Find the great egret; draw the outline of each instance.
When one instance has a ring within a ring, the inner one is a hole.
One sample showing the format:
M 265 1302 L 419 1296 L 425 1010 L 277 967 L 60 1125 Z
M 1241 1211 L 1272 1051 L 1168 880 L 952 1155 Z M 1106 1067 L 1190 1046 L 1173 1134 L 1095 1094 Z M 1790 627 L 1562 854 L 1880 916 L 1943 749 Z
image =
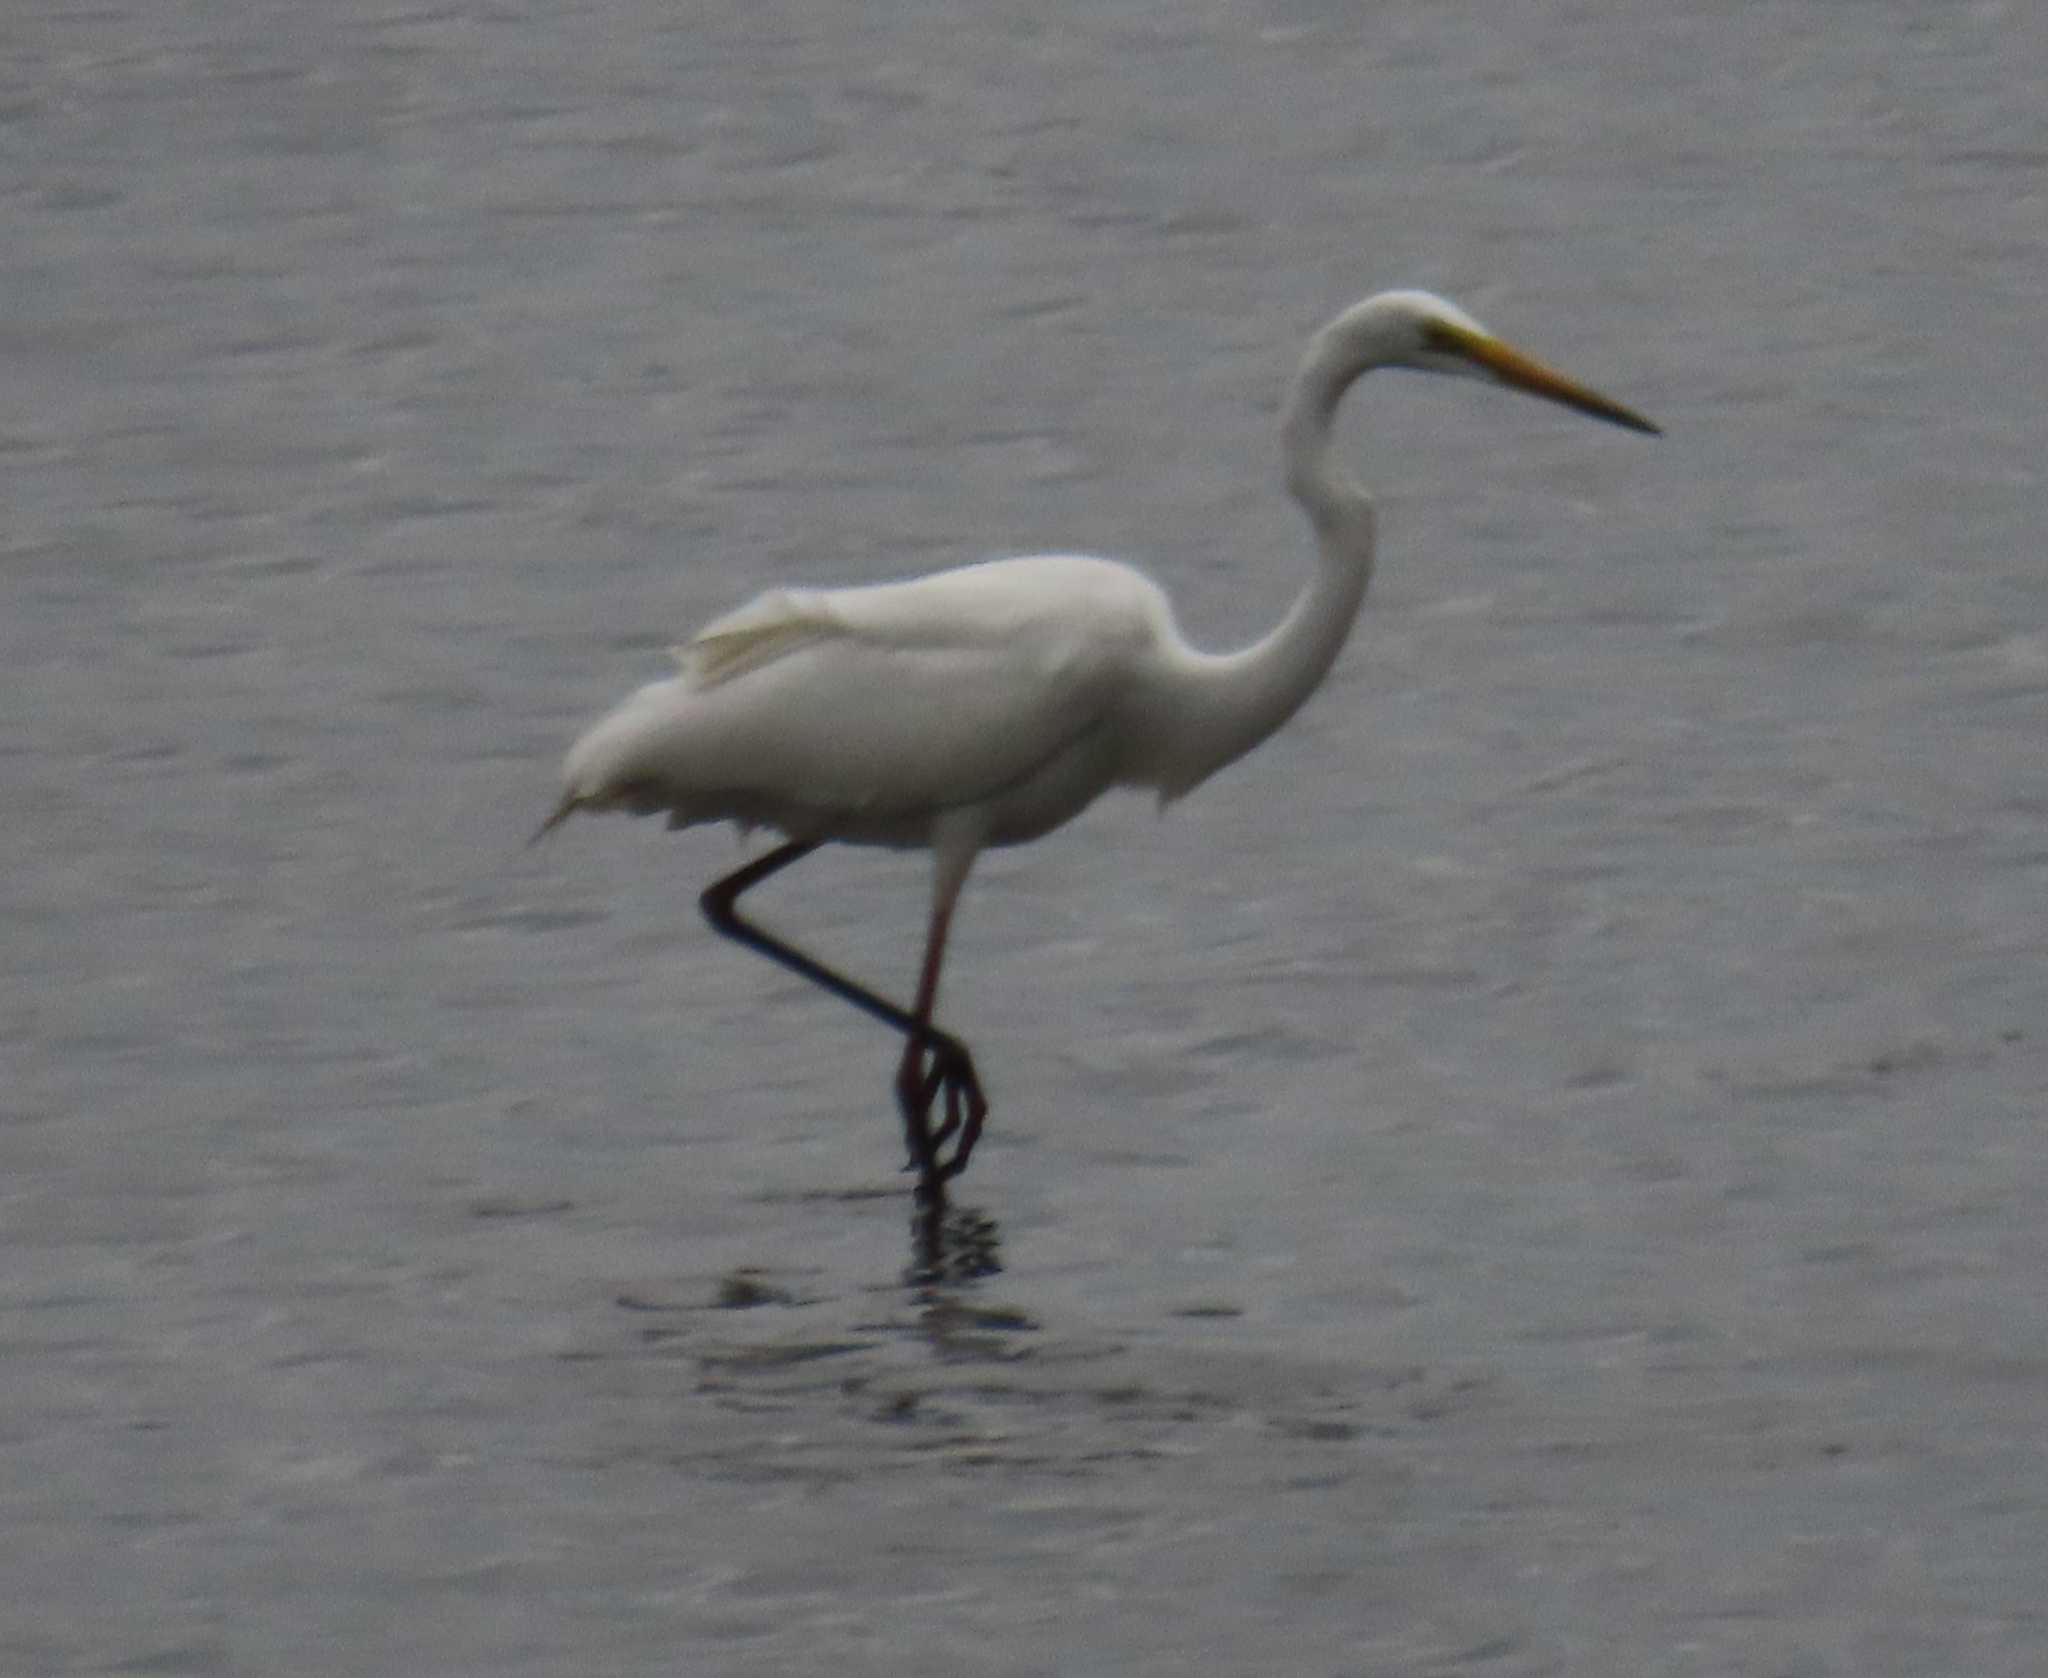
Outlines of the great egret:
M 666 814 L 671 828 L 723 820 L 780 831 L 784 843 L 706 889 L 700 903 L 712 926 L 868 1012 L 905 1039 L 895 1088 L 921 1190 L 930 1200 L 967 1165 L 988 1109 L 966 1046 L 932 1020 L 955 901 L 981 849 L 1030 841 L 1067 822 L 1112 786 L 1152 789 L 1163 803 L 1176 799 L 1274 733 L 1320 685 L 1349 634 L 1374 568 L 1373 503 L 1332 456 L 1332 427 L 1341 397 L 1363 373 L 1388 366 L 1505 384 L 1634 431 L 1657 434 L 1652 422 L 1517 351 L 1446 299 L 1400 290 L 1359 301 L 1314 335 L 1289 392 L 1282 432 L 1286 485 L 1314 527 L 1319 559 L 1314 576 L 1272 632 L 1234 653 L 1204 653 L 1182 638 L 1166 595 L 1137 569 L 1095 557 L 1047 556 L 993 560 L 904 581 L 831 590 L 774 589 L 710 624 L 677 652 L 681 673 L 643 687 L 577 740 L 566 757 L 564 794 L 535 839 L 579 810 Z M 738 897 L 828 841 L 933 852 L 928 936 L 912 1005 L 902 1008 L 739 917 Z

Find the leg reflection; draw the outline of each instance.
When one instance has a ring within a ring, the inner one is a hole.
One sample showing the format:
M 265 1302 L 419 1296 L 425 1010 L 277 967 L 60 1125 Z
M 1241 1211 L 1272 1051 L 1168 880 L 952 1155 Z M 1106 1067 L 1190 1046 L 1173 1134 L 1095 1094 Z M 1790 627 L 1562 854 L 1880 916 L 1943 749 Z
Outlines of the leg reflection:
M 1001 1273 L 1000 1236 L 996 1221 L 981 1211 L 949 1202 L 940 1184 L 921 1185 L 913 1198 L 911 1262 L 905 1274 L 905 1284 L 914 1287 L 964 1283 Z

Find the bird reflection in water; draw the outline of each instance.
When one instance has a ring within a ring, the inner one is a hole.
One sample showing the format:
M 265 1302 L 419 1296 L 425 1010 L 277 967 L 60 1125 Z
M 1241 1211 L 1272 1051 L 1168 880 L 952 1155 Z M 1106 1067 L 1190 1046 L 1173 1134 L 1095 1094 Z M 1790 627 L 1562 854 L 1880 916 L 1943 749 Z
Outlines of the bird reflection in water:
M 1030 1354 L 1020 1336 L 1034 1335 L 1040 1325 L 1027 1313 L 1012 1305 L 989 1303 L 977 1285 L 1001 1272 L 1000 1235 L 994 1219 L 977 1209 L 949 1204 L 941 1197 L 920 1193 L 915 1198 L 911 1223 L 912 1253 L 902 1279 L 915 1315 L 905 1327 L 940 1363 L 1008 1362 Z M 911 1410 L 918 1402 L 914 1391 L 904 1396 L 896 1409 Z
M 978 1209 L 951 1203 L 942 1194 L 920 1192 L 914 1195 L 911 1222 L 911 1258 L 904 1274 L 905 1285 L 914 1289 L 953 1286 L 980 1280 L 1002 1272 L 999 1229 L 994 1219 Z

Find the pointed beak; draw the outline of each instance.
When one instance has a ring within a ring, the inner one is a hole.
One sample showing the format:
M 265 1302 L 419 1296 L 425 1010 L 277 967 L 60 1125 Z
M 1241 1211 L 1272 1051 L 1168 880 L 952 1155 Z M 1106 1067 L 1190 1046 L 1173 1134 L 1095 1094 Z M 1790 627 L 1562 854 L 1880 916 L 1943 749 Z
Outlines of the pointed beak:
M 1635 411 L 1580 384 L 1498 338 L 1446 322 L 1436 322 L 1430 330 L 1440 349 L 1467 359 L 1498 382 L 1606 422 L 1649 435 L 1661 435 L 1661 428 Z

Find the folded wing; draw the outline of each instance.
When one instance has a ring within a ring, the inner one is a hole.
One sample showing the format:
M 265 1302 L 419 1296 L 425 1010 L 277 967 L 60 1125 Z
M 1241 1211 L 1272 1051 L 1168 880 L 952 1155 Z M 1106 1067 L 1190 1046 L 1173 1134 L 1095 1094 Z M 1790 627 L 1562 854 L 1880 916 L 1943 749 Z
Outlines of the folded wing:
M 807 816 L 904 817 L 983 800 L 1036 770 L 1103 720 L 1157 629 L 1165 603 L 1151 583 L 1124 567 L 1079 557 L 990 562 L 909 582 L 835 591 L 773 590 L 711 624 L 678 652 L 681 675 L 644 688 L 592 729 L 569 753 L 569 796 L 580 804 L 666 811 L 685 823 L 728 816 L 800 826 Z

